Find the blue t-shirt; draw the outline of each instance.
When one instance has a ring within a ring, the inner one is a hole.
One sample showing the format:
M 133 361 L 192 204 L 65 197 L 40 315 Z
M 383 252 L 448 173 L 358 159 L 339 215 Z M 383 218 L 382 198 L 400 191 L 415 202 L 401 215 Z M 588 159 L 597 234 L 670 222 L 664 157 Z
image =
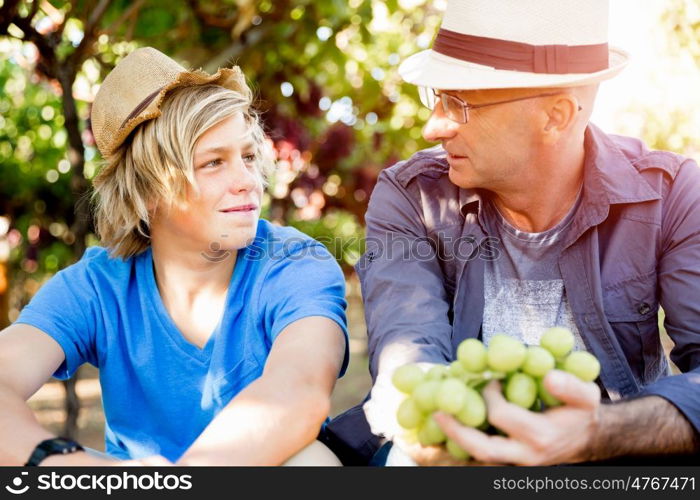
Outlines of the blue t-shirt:
M 185 339 L 174 324 L 161 299 L 154 275 L 151 248 L 127 260 L 111 258 L 105 248 L 89 248 L 80 261 L 58 273 L 47 282 L 22 311 L 17 322 L 32 325 L 54 338 L 64 349 L 65 361 L 53 375 L 60 379 L 69 378 L 82 363 L 89 362 L 99 369 L 105 420 L 106 452 L 118 458 L 136 458 L 159 454 L 174 462 L 183 454 L 221 409 L 240 391 L 262 374 L 265 362 L 275 338 L 290 323 L 308 316 L 323 316 L 335 320 L 346 334 L 346 353 L 340 375 L 344 373 L 348 360 L 344 277 L 336 261 L 322 244 L 292 228 L 281 228 L 261 219 L 254 243 L 238 252 L 221 321 L 202 349 Z

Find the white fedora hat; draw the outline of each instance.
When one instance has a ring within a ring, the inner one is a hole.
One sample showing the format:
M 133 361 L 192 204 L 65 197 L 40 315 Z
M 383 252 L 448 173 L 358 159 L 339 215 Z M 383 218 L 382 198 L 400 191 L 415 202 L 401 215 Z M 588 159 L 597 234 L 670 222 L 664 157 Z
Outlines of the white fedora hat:
M 450 90 L 539 87 L 566 87 L 590 84 L 611 78 L 620 72 L 629 60 L 628 53 L 608 46 L 608 0 L 449 0 L 440 29 L 431 48 L 411 56 L 399 66 L 399 73 L 404 80 L 415 85 Z

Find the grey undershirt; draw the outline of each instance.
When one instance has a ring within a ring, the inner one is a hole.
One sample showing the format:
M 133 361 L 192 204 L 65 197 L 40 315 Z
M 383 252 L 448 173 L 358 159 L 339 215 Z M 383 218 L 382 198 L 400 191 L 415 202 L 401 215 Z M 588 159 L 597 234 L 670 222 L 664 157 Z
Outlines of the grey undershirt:
M 482 328 L 483 341 L 487 344 L 492 336 L 498 333 L 504 333 L 517 338 L 529 345 L 538 345 L 541 334 L 549 327 L 562 326 L 572 330 L 576 340 L 575 350 L 585 350 L 585 346 L 577 328 L 566 293 L 558 262 L 562 250 L 566 232 L 580 203 L 580 192 L 569 213 L 554 227 L 541 233 L 529 233 L 518 230 L 505 220 L 491 200 L 484 202 L 484 218 L 490 234 L 500 239 L 500 254 L 498 259 L 486 262 L 485 275 L 485 304 Z

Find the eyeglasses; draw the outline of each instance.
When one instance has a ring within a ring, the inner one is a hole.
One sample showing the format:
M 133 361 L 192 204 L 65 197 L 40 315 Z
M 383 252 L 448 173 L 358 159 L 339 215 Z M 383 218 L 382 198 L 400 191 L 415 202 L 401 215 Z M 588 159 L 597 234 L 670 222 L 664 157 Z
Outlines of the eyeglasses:
M 418 87 L 421 103 L 433 111 L 438 100 L 440 100 L 445 116 L 451 120 L 461 124 L 466 124 L 469 120 L 469 110 L 472 110 L 495 105 L 503 104 L 536 98 L 557 95 L 559 92 L 544 93 L 494 102 L 472 105 L 455 96 L 427 87 Z M 578 106 L 578 111 L 582 110 L 582 106 Z

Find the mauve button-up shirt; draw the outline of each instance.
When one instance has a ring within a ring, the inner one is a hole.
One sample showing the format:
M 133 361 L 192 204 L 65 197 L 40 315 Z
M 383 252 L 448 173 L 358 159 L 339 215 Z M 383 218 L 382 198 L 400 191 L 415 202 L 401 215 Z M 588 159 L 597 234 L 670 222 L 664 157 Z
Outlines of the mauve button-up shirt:
M 673 403 L 699 432 L 700 428 L 700 170 L 694 161 L 669 152 L 649 151 L 639 140 L 606 134 L 591 124 L 585 134 L 585 156 L 582 200 L 569 229 L 558 264 L 577 325 L 588 350 L 601 361 L 600 384 L 606 397 L 613 400 L 641 394 L 658 395 Z M 464 190 L 450 183 L 444 149 L 436 146 L 382 171 L 371 198 L 367 214 L 367 250 L 355 266 L 361 281 L 368 330 L 370 369 L 373 379 L 411 361 L 445 362 L 453 360 L 460 341 L 480 336 L 484 305 L 484 262 L 498 256 L 498 242 L 486 232 L 481 213 L 482 196 L 478 190 Z M 682 373 L 672 376 L 662 347 L 658 324 L 659 306 L 663 307 L 665 330 L 675 343 L 670 356 Z

